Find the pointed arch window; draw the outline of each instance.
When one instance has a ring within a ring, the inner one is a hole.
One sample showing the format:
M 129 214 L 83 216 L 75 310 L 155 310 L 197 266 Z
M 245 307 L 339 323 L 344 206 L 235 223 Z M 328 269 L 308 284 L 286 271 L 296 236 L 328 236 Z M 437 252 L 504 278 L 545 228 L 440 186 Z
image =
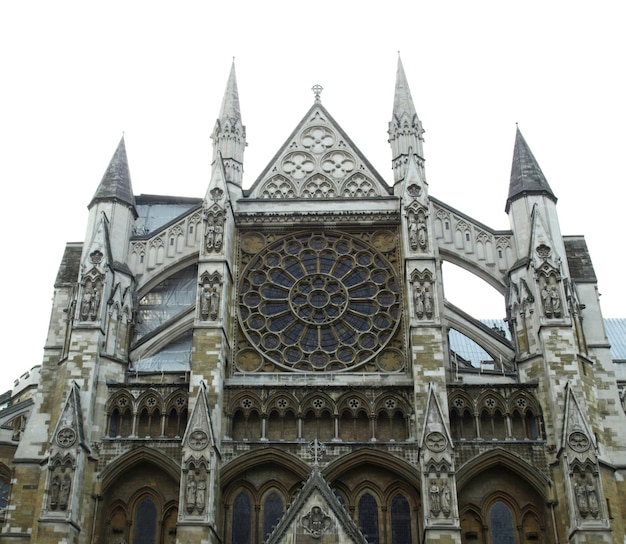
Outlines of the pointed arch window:
M 412 544 L 411 527 L 411 515 L 409 503 L 405 497 L 401 494 L 397 494 L 392 498 L 391 506 L 392 544 Z
M 275 490 L 269 494 L 265 500 L 263 508 L 263 521 L 264 533 L 265 539 L 271 533 L 280 520 L 283 515 L 284 511 L 282 498 L 280 496 Z
M 157 528 L 157 507 L 154 501 L 149 497 L 144 497 L 138 504 L 136 508 L 134 529 L 133 534 L 133 544 L 153 544 L 156 542 Z
M 359 519 L 359 525 L 364 536 L 365 536 L 369 544 L 379 544 L 378 505 L 375 498 L 370 493 L 366 493 L 360 498 L 358 507 Z
M 515 530 L 512 511 L 503 501 L 498 501 L 490 508 L 489 516 L 491 539 L 491 544 L 516 544 Z
M 245 492 L 241 492 L 236 497 L 233 505 L 232 526 L 232 544 L 251 544 L 251 538 L 252 506 L 250 498 Z

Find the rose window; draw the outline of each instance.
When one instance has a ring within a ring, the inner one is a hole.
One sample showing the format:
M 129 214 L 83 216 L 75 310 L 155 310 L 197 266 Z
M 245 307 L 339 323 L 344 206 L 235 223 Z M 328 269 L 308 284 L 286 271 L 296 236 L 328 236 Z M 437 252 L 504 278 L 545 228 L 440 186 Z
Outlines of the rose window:
M 263 358 L 282 368 L 306 371 L 340 371 L 360 366 L 377 357 L 389 342 L 398 326 L 400 313 L 400 288 L 395 272 L 384 256 L 371 246 L 346 234 L 328 232 L 324 233 L 298 233 L 274 241 L 250 261 L 242 273 L 239 294 L 239 317 L 244 334 Z M 244 371 L 256 371 L 263 367 L 262 360 L 249 365 L 250 349 L 245 347 L 237 355 L 237 366 Z

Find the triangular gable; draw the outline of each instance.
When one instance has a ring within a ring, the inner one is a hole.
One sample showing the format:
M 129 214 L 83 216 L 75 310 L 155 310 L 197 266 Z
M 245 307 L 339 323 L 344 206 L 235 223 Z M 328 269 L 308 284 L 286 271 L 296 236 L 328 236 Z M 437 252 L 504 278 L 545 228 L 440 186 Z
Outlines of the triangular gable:
M 61 448 L 69 448 L 76 444 L 82 446 L 85 450 L 89 451 L 85 438 L 79 387 L 73 380 L 69 393 L 58 421 L 51 442 L 55 445 Z
M 593 454 L 597 448 L 595 437 L 578 401 L 578 400 L 569 381 L 566 386 L 565 399 L 565 405 L 563 427 L 563 433 L 561 439 L 561 448 L 569 448 L 576 456 L 588 457 Z
M 433 386 L 431 382 L 429 388 L 428 399 L 424 424 L 420 440 L 420 449 L 425 447 L 434 452 L 439 452 L 444 451 L 447 447 L 453 448 L 453 442 L 440 405 Z
M 367 544 L 367 541 L 348 514 L 321 474 L 318 466 L 314 465 L 311 475 L 288 509 L 279 523 L 266 541 L 266 544 L 302 544 L 312 542 L 322 542 L 326 544 L 346 544 L 350 543 Z
M 211 447 L 215 447 L 215 438 L 206 395 L 206 384 L 202 382 L 199 389 L 194 407 L 185 433 L 182 440 L 183 447 L 189 447 L 196 452 L 200 452 Z
M 391 189 L 322 105 L 316 102 L 307 113 L 294 131 L 247 193 L 250 198 L 279 199 L 302 198 L 355 198 L 389 196 Z

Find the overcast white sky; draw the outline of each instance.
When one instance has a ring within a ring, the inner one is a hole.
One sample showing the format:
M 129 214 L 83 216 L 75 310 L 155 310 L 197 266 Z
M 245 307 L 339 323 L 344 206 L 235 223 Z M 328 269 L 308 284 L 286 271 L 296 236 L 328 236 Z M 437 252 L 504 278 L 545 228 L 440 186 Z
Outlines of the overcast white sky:
M 516 121 L 556 195 L 563 234 L 585 234 L 599 280 L 605 317 L 626 317 L 620 280 L 626 260 L 622 251 L 626 134 L 626 86 L 624 72 L 626 3 L 622 1 L 393 1 L 370 3 L 342 0 L 192 2 L 130 1 L 25 1 L 0 3 L 0 168 L 3 190 L 1 225 L 5 243 L 0 271 L 4 294 L 0 391 L 10 387 L 14 378 L 41 361 L 56 274 L 66 241 L 83 241 L 89 203 L 124 130 L 134 192 L 203 197 L 210 176 L 211 134 L 232 60 L 235 56 L 242 114 L 249 144 L 245 156 L 245 186 L 253 182 L 313 102 L 312 84 L 323 85 L 322 102 L 385 179 L 392 180 L 386 130 L 391 114 L 397 55 L 400 51 L 418 113 L 426 130 L 426 168 L 431 194 L 494 228 L 507 229 L 506 201 Z M 446 286 L 447 297 L 479 317 L 504 317 L 504 307 L 479 311 L 456 297 L 471 289 Z

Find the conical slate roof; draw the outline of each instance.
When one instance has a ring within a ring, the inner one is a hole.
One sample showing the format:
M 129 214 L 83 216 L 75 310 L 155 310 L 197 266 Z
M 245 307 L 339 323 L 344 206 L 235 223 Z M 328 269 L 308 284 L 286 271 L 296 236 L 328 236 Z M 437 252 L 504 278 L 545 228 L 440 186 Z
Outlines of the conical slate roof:
M 516 132 L 516 137 L 510 182 L 508 200 L 507 198 L 506 212 L 508 213 L 511 203 L 515 200 L 529 194 L 542 194 L 547 196 L 556 202 L 557 200 L 529 147 L 518 128 Z
M 133 207 L 135 206 L 135 199 L 133 193 L 124 139 L 124 137 L 122 137 L 103 177 L 89 206 L 90 208 L 96 201 L 107 200 L 113 200 L 125 203 Z

